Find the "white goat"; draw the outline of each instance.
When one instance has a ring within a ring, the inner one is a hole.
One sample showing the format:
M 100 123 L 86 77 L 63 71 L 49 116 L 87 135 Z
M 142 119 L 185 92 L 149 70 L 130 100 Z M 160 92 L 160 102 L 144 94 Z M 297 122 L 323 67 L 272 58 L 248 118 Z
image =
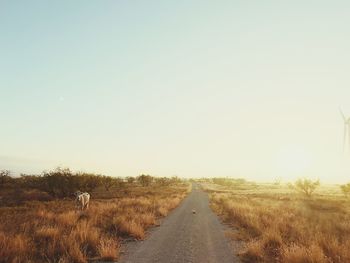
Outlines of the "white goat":
M 83 193 L 79 191 L 78 190 L 75 194 L 76 200 L 76 205 L 77 209 L 84 210 L 88 208 L 90 199 L 90 194 L 86 192 Z

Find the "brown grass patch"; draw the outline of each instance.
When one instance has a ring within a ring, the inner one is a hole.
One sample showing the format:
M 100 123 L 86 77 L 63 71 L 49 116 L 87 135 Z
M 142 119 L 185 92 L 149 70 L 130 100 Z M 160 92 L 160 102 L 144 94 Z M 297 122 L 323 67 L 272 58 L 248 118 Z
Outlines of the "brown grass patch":
M 240 232 L 240 236 L 246 241 L 245 247 L 239 252 L 244 262 L 277 262 L 281 263 L 320 262 L 332 262 L 337 263 L 350 262 L 350 252 L 349 248 L 350 242 L 350 205 L 346 199 L 339 195 L 325 194 L 321 192 L 312 198 L 306 198 L 283 189 L 274 189 L 254 187 L 253 189 L 239 190 L 234 190 L 227 187 L 224 192 L 221 186 L 219 192 L 215 192 L 215 185 L 210 187 L 211 205 L 214 211 L 218 213 L 225 222 L 229 223 Z
M 11 237 L 7 235 L 3 232 L 0 232 L 0 261 L 3 262 L 29 262 L 32 253 L 31 253 L 33 248 L 30 241 L 29 237 L 26 236 L 22 234 L 16 234 L 15 236 Z
M 188 185 L 177 185 L 179 186 L 155 187 L 140 187 L 136 186 L 125 191 L 123 197 L 118 192 L 118 198 L 97 200 L 92 198 L 90 209 L 83 212 L 75 212 L 74 200 L 50 201 L 46 202 L 32 201 L 20 206 L 0 207 L 0 262 L 70 262 L 85 263 L 90 259 L 113 260 L 118 259 L 120 248 L 120 239 L 130 237 L 137 239 L 145 239 L 147 228 L 156 224 L 158 218 L 167 214 L 186 196 Z
M 102 260 L 109 261 L 113 261 L 117 259 L 119 254 L 119 248 L 120 246 L 119 242 L 113 239 L 109 238 L 100 240 L 100 246 L 99 244 L 98 249 L 101 261 Z

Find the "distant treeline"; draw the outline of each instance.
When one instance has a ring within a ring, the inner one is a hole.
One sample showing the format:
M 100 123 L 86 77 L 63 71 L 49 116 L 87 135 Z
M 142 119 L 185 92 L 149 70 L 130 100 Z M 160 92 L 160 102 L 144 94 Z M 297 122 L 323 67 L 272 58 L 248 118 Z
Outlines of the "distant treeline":
M 298 178 L 294 183 L 290 183 L 290 182 L 285 184 L 288 188 L 304 194 L 309 197 L 311 196 L 320 185 L 320 180 L 313 180 L 305 178 Z M 246 184 L 252 185 L 256 185 L 256 183 L 247 181 L 241 178 L 204 178 L 199 181 L 205 182 L 209 182 L 224 186 L 236 187 L 236 188 Z M 340 189 L 346 197 L 350 197 L 350 183 L 340 185 Z M 281 179 L 277 178 L 273 183 L 276 187 L 281 186 Z
M 239 185 L 247 183 L 247 181 L 245 179 L 241 178 L 214 178 L 212 179 L 213 183 L 226 186 L 230 186 Z
M 233 178 L 221 177 L 217 177 L 215 178 L 202 178 L 197 181 L 204 182 L 213 183 L 224 186 L 236 186 L 245 184 L 249 183 L 250 184 L 256 184 L 252 182 L 249 182 L 246 180 L 242 178 Z
M 180 183 L 182 180 L 177 177 L 168 178 L 166 177 L 155 177 L 143 174 L 136 177 L 126 177 L 126 178 L 106 176 L 92 173 L 78 172 L 73 172 L 68 168 L 56 168 L 55 170 L 43 172 L 41 175 L 32 175 L 22 174 L 18 177 L 11 176 L 10 171 L 6 170 L 0 171 L 0 190 L 13 188 L 24 189 L 36 189 L 46 193 L 53 197 L 66 197 L 71 196 L 76 190 L 91 192 L 99 187 L 103 187 L 105 191 L 109 191 L 113 187 L 122 188 L 131 184 L 135 185 L 137 184 L 144 187 L 152 185 L 159 186 L 168 186 L 174 184 Z

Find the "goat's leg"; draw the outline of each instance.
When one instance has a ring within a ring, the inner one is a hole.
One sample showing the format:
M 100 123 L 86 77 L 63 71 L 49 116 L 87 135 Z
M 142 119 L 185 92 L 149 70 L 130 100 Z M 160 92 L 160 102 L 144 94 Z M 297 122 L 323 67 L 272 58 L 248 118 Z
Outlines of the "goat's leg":
M 79 203 L 76 202 L 75 207 L 75 211 L 78 212 L 79 212 L 80 208 Z

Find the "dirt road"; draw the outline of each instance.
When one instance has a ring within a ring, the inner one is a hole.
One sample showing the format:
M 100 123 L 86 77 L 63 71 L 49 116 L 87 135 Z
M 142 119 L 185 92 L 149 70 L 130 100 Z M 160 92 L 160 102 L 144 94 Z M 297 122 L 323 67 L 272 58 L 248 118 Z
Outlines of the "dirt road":
M 192 191 L 179 207 L 174 210 L 162 223 L 159 227 L 153 229 L 146 241 L 132 242 L 127 245 L 126 253 L 121 258 L 119 262 L 136 263 L 219 263 L 240 262 L 235 258 L 229 242 L 224 235 L 224 227 L 209 207 L 207 194 L 194 185 Z M 196 213 L 191 212 L 194 208 Z

